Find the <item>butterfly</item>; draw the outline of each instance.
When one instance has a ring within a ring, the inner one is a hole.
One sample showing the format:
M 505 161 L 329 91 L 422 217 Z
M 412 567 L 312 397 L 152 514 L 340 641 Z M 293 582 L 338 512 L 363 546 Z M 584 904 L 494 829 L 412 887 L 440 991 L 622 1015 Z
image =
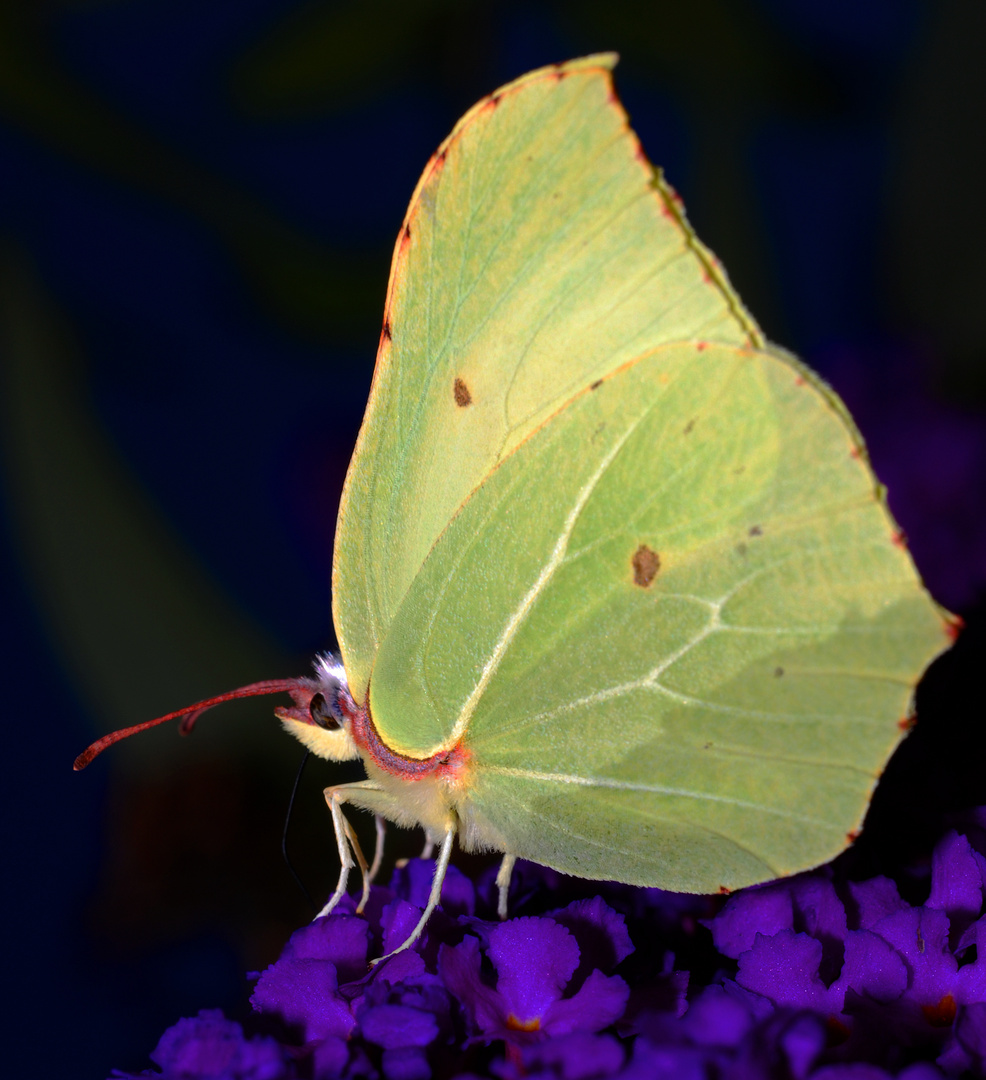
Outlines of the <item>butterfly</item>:
M 343 869 L 323 915 L 339 903 L 358 864 L 366 897 L 372 873 L 343 810 L 348 804 L 403 826 L 421 826 L 439 852 L 428 906 L 401 949 L 416 941 L 437 903 L 456 838 L 465 850 L 500 852 L 500 915 L 515 859 L 524 858 L 582 877 L 702 893 L 732 890 L 813 867 L 834 857 L 856 837 L 878 777 L 910 723 L 914 687 L 924 668 L 954 637 L 956 623 L 924 590 L 849 415 L 835 393 L 797 359 L 769 343 L 688 223 L 679 197 L 645 157 L 612 86 L 615 56 L 605 53 L 533 71 L 482 100 L 461 119 L 427 165 L 411 199 L 395 248 L 371 393 L 342 496 L 334 547 L 333 613 L 340 654 L 319 657 L 312 676 L 253 684 L 101 739 L 76 760 L 78 768 L 119 738 L 180 715 L 188 729 L 205 709 L 232 698 L 287 691 L 293 703 L 276 711 L 284 726 L 314 753 L 329 760 L 363 759 L 367 779 L 325 789 Z

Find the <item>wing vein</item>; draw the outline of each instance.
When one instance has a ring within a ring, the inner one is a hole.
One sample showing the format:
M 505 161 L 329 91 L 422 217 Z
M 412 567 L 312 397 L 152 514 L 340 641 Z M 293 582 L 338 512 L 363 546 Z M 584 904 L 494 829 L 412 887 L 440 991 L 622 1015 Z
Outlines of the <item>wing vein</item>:
M 651 793 L 725 804 L 824 828 L 841 831 L 841 827 L 818 818 L 729 796 L 664 785 L 634 782 L 605 777 L 586 777 L 568 773 L 551 773 L 505 766 L 484 765 L 482 771 L 523 780 L 622 791 Z
M 644 410 L 615 443 L 580 490 L 563 526 L 552 552 L 537 578 L 508 620 L 475 686 L 463 705 L 453 729 L 452 744 L 457 743 L 465 733 L 472 715 L 488 684 L 495 674 L 509 646 L 534 604 L 564 560 L 570 538 L 581 513 L 603 476 L 649 410 Z

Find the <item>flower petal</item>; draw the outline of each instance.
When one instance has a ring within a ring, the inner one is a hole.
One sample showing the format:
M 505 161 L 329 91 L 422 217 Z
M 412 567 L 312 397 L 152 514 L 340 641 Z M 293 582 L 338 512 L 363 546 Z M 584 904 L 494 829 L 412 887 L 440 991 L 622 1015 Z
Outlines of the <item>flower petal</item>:
M 629 995 L 629 988 L 624 980 L 618 976 L 605 976 L 598 970 L 591 973 L 581 988 L 573 997 L 557 1000 L 548 1007 L 541 1018 L 541 1029 L 551 1035 L 567 1034 L 575 1031 L 596 1032 L 616 1022 L 624 1012 Z
M 844 966 L 837 984 L 844 991 L 850 989 L 881 1002 L 894 1001 L 904 993 L 908 984 L 908 972 L 904 962 L 895 949 L 878 935 L 866 930 L 850 931 L 846 941 Z
M 498 974 L 497 989 L 510 1013 L 524 1024 L 541 1018 L 549 1006 L 561 996 L 579 963 L 579 948 L 575 939 L 566 928 L 550 918 L 528 917 L 511 920 L 498 926 L 490 934 L 488 955 Z
M 367 955 L 369 943 L 369 928 L 364 918 L 351 915 L 335 913 L 318 919 L 292 933 L 278 960 L 328 960 L 335 966 L 339 983 L 361 978 L 367 972 Z
M 356 1025 L 349 1007 L 337 991 L 337 980 L 334 966 L 329 961 L 313 960 L 279 960 L 262 973 L 250 1000 L 255 1011 L 276 1014 L 287 1024 L 300 1026 L 304 1043 L 330 1036 L 347 1038 Z
M 786 884 L 759 886 L 742 890 L 731 896 L 720 913 L 711 920 L 702 922 L 711 930 L 716 949 L 725 956 L 736 959 L 743 953 L 752 948 L 757 934 L 769 937 L 784 929 L 793 929 L 794 915 L 791 893 Z
M 625 917 L 613 909 L 600 896 L 589 899 L 575 901 L 564 908 L 550 913 L 552 918 L 571 932 L 577 942 L 580 952 L 579 972 L 586 975 L 594 969 L 609 972 L 635 950 L 627 930 Z
M 611 1077 L 622 1067 L 625 1056 L 624 1049 L 618 1040 L 611 1036 L 578 1032 L 526 1046 L 522 1052 L 522 1060 L 527 1075 L 540 1073 L 565 1080 L 591 1080 L 596 1077 Z
M 705 988 L 692 1003 L 682 1021 L 682 1028 L 692 1042 L 698 1045 L 737 1047 L 754 1025 L 755 1017 L 745 1002 L 728 994 L 723 987 L 714 985 Z
M 736 981 L 742 987 L 757 992 L 777 1004 L 812 1009 L 821 1012 L 838 1014 L 842 1011 L 843 995 L 837 987 L 826 988 L 819 975 L 819 968 L 822 958 L 822 943 L 806 934 L 785 929 L 770 937 L 757 934 L 753 948 L 740 955 Z
M 201 1010 L 197 1017 L 182 1019 L 165 1031 L 150 1057 L 169 1076 L 200 1080 L 212 1077 L 241 1077 L 245 1080 L 270 1080 L 284 1075 L 286 1059 L 282 1049 L 274 1039 L 266 1037 L 245 1038 L 241 1025 L 225 1018 L 221 1010 Z
M 399 1004 L 382 1004 L 369 1008 L 359 1016 L 360 1032 L 367 1041 L 386 1048 L 416 1046 L 426 1046 L 437 1037 L 439 1028 L 436 1018 L 431 1012 Z
M 848 886 L 857 911 L 856 923 L 860 929 L 870 929 L 883 918 L 909 907 L 907 903 L 901 899 L 895 881 L 883 876 L 879 876 L 860 883 L 850 882 Z
M 481 976 L 481 962 L 479 942 L 475 937 L 467 936 L 458 946 L 442 945 L 439 951 L 438 964 L 439 973 L 452 997 L 459 1001 L 474 1029 L 486 1033 L 500 1030 L 506 1025 L 507 1013 L 505 1003 L 498 992 L 484 983 Z
M 983 883 L 986 870 L 986 859 L 972 848 L 965 836 L 949 830 L 936 846 L 932 856 L 932 886 L 926 907 L 945 911 L 949 918 L 952 936 L 954 940 L 981 915 L 983 904 Z
M 391 880 L 391 888 L 403 899 L 423 910 L 427 905 L 435 871 L 435 860 L 415 858 L 395 870 Z M 471 880 L 453 864 L 449 864 L 442 886 L 440 906 L 449 915 L 474 915 L 476 902 L 476 890 Z

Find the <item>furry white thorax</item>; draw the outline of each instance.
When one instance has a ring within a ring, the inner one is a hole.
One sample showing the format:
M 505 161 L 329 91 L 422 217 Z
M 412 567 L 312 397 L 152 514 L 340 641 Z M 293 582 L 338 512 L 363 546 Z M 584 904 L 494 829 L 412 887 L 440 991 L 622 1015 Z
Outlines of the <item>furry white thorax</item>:
M 331 653 L 317 654 L 313 664 L 317 680 L 324 695 L 329 689 L 336 690 L 340 687 L 348 694 L 348 683 L 344 667 L 340 659 Z

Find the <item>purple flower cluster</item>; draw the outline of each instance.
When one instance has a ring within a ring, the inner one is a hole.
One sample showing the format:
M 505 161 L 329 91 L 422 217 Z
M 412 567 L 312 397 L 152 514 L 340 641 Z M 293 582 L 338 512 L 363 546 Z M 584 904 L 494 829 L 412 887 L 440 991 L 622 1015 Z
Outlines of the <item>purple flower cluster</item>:
M 986 858 L 974 845 L 981 833 L 970 828 L 973 841 L 952 830 L 938 844 L 932 856 L 930 894 L 922 905 L 907 903 L 889 877 L 844 882 L 830 868 L 739 892 L 724 901 L 618 887 L 552 907 L 575 883 L 537 867 L 519 865 L 513 892 L 523 913 L 503 923 L 484 917 L 495 905 L 492 872 L 474 884 L 451 868 L 440 907 L 417 946 L 370 968 L 367 960 L 400 945 L 418 918 L 430 885 L 432 864 L 416 859 L 395 872 L 389 888 L 374 887 L 366 913 L 357 917 L 351 905 L 294 933 L 277 962 L 255 978 L 253 1036 L 215 1010 L 179 1022 L 165 1033 L 151 1056 L 161 1071 L 139 1074 L 174 1080 L 273 1080 L 348 1078 L 427 1080 L 432 1077 L 656 1080 L 922 1080 L 961 1075 L 986 1077 Z

